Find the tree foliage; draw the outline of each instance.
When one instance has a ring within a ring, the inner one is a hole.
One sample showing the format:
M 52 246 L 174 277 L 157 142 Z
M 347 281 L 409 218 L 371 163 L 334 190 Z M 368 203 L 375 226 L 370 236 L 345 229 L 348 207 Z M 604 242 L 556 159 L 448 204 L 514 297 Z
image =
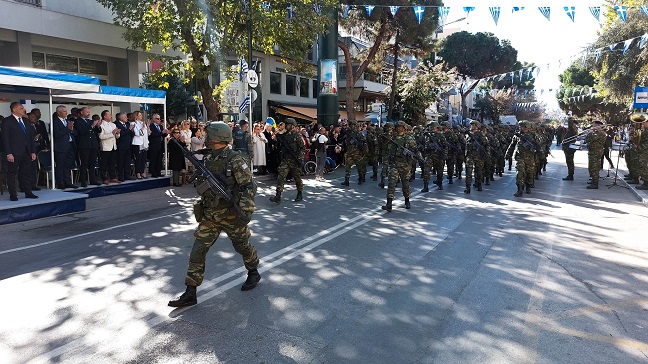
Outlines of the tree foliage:
M 156 74 L 146 73 L 143 78 L 142 86 L 147 89 L 154 90 L 164 90 L 167 94 L 167 115 L 172 119 L 185 114 L 187 110 L 187 106 L 191 103 L 195 101 L 183 83 L 183 79 L 180 75 L 170 72 L 160 72 Z
M 244 12 L 244 1 L 210 0 L 191 1 L 181 0 L 95 0 L 113 12 L 115 24 L 125 28 L 124 38 L 135 48 L 147 51 L 159 46 L 165 52 L 172 50 L 186 54 L 190 58 L 166 56 L 166 67 L 177 70 L 182 69 L 188 77 L 195 77 L 208 113 L 208 117 L 215 118 L 220 114 L 219 93 L 209 81 L 209 77 L 219 65 L 226 65 L 225 59 L 226 55 L 247 56 L 247 21 L 252 23 L 252 48 L 273 55 L 275 45 L 279 46 L 282 57 L 295 72 L 302 72 L 308 68 L 306 57 L 318 34 L 323 34 L 327 25 L 332 24 L 333 20 L 323 12 L 319 14 L 313 5 L 337 9 L 338 3 L 332 0 L 303 1 L 299 2 L 283 1 L 273 1 L 269 11 L 264 10 L 260 1 L 248 2 L 249 10 Z M 285 10 L 291 4 L 295 15 L 290 21 Z
M 400 70 L 398 80 L 398 92 L 403 112 L 403 119 L 412 125 L 421 125 L 425 123 L 425 111 L 430 105 L 438 100 L 441 90 L 447 89 L 449 85 L 455 82 L 456 72 L 452 71 L 448 72 L 444 70 L 441 64 L 433 66 L 429 63 L 421 63 L 413 70 L 403 66 Z

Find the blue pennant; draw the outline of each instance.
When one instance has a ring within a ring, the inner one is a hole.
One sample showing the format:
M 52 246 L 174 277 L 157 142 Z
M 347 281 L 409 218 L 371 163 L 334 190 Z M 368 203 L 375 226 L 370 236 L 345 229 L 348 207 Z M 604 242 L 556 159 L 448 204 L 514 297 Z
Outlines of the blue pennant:
M 295 14 L 293 8 L 291 4 L 287 4 L 286 9 L 287 7 L 287 12 L 288 20 L 291 22 Z
M 342 15 L 345 20 L 347 18 L 350 6 L 348 5 L 342 5 Z
M 489 9 L 495 23 L 495 25 L 498 25 L 498 22 L 501 10 L 501 7 L 489 7 Z
M 544 15 L 546 19 L 550 21 L 550 14 L 551 8 L 549 7 L 540 7 L 538 8 L 542 14 L 543 15 Z
M 619 17 L 624 23 L 626 22 L 627 14 L 627 7 L 625 6 L 620 6 L 616 5 L 618 6 L 614 6 L 614 8 L 617 13 Z
M 642 49 L 644 48 L 648 39 L 648 33 L 645 34 L 640 37 L 640 41 L 639 48 Z
M 261 3 L 262 9 L 267 12 L 268 12 L 272 9 L 271 8 L 272 5 L 270 1 L 264 1 L 262 2 Z
M 525 7 L 513 7 L 512 10 L 512 12 L 515 12 L 520 11 L 525 9 Z
M 642 6 L 640 6 L 641 11 L 645 14 L 644 15 L 648 16 L 648 6 L 644 5 Z
M 466 6 L 464 7 L 463 8 L 463 9 L 466 13 L 467 17 L 470 13 L 471 12 L 475 10 L 475 7 L 472 7 Z
M 600 22 L 600 18 L 601 8 L 600 6 L 591 6 L 593 7 L 589 7 L 590 12 L 594 17 L 596 20 Z
M 417 20 L 419 24 L 421 23 L 424 13 L 425 7 L 421 6 L 414 6 L 414 12 Z
M 603 48 L 599 48 L 595 50 L 594 49 L 595 62 L 597 62 L 597 64 L 601 55 L 602 49 Z
M 370 17 L 373 10 L 374 10 L 375 6 L 373 5 L 366 5 L 365 8 L 368 16 Z
M 575 6 L 565 6 L 564 9 L 568 17 L 574 22 L 575 18 Z
M 630 48 L 634 40 L 634 38 L 625 41 L 623 47 L 623 55 L 625 55 Z

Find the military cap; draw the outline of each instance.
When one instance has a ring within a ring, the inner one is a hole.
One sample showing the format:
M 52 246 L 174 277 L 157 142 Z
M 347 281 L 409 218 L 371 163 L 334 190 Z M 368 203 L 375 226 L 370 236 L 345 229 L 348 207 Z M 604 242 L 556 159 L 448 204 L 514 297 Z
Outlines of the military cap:
M 297 126 L 297 123 L 294 118 L 288 118 L 285 120 L 285 124 L 290 124 L 294 126 Z
M 471 120 L 470 123 L 470 125 L 475 125 L 479 127 L 481 127 L 481 123 L 479 121 L 475 120 Z
M 215 121 L 217 122 L 212 121 L 207 124 L 205 128 L 206 133 L 206 137 L 209 141 L 232 142 L 232 133 L 231 129 L 229 125 L 225 123 L 220 121 Z
M 439 124 L 441 127 L 448 127 L 450 126 L 448 122 L 446 121 L 440 121 Z
M 385 128 L 389 129 L 394 127 L 395 126 L 393 122 L 386 122 L 384 125 Z
M 521 120 L 523 121 L 519 121 L 518 126 L 521 127 L 528 127 L 530 126 L 530 122 L 526 120 Z
M 357 121 L 353 120 L 352 121 L 348 121 L 348 124 L 353 127 L 357 126 L 358 125 Z

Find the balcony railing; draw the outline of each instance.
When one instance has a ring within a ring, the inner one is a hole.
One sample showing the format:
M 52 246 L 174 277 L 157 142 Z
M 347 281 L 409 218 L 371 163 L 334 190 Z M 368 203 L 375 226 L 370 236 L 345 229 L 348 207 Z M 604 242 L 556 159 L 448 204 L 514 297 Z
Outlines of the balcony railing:
M 43 7 L 42 6 L 41 0 L 13 0 L 20 3 L 22 3 L 27 4 L 39 7 Z

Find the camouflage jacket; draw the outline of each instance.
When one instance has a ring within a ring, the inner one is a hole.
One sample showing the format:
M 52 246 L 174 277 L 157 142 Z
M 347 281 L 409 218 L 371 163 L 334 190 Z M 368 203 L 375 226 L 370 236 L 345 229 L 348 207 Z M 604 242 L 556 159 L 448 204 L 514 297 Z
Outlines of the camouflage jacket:
M 256 192 L 256 185 L 251 172 L 250 167 L 247 163 L 246 158 L 238 152 L 228 148 L 218 150 L 214 150 L 203 158 L 205 165 L 235 198 L 243 211 L 249 212 L 253 212 L 255 208 L 255 204 L 254 200 Z M 206 190 L 201 197 L 205 208 L 222 209 L 226 210 L 230 207 L 225 199 L 219 195 L 215 195 L 211 190 Z
M 304 142 L 302 135 L 294 130 L 290 130 L 282 134 L 277 134 L 278 145 L 282 162 L 285 160 L 286 162 L 291 163 L 297 164 L 296 158 L 300 160 L 300 161 L 304 161 L 306 148 Z M 290 155 L 294 153 L 294 157 Z
M 586 136 L 585 141 L 588 146 L 588 152 L 596 154 L 601 154 L 604 149 L 605 142 L 607 137 L 607 135 L 604 131 L 600 130 L 595 130 L 590 133 Z

